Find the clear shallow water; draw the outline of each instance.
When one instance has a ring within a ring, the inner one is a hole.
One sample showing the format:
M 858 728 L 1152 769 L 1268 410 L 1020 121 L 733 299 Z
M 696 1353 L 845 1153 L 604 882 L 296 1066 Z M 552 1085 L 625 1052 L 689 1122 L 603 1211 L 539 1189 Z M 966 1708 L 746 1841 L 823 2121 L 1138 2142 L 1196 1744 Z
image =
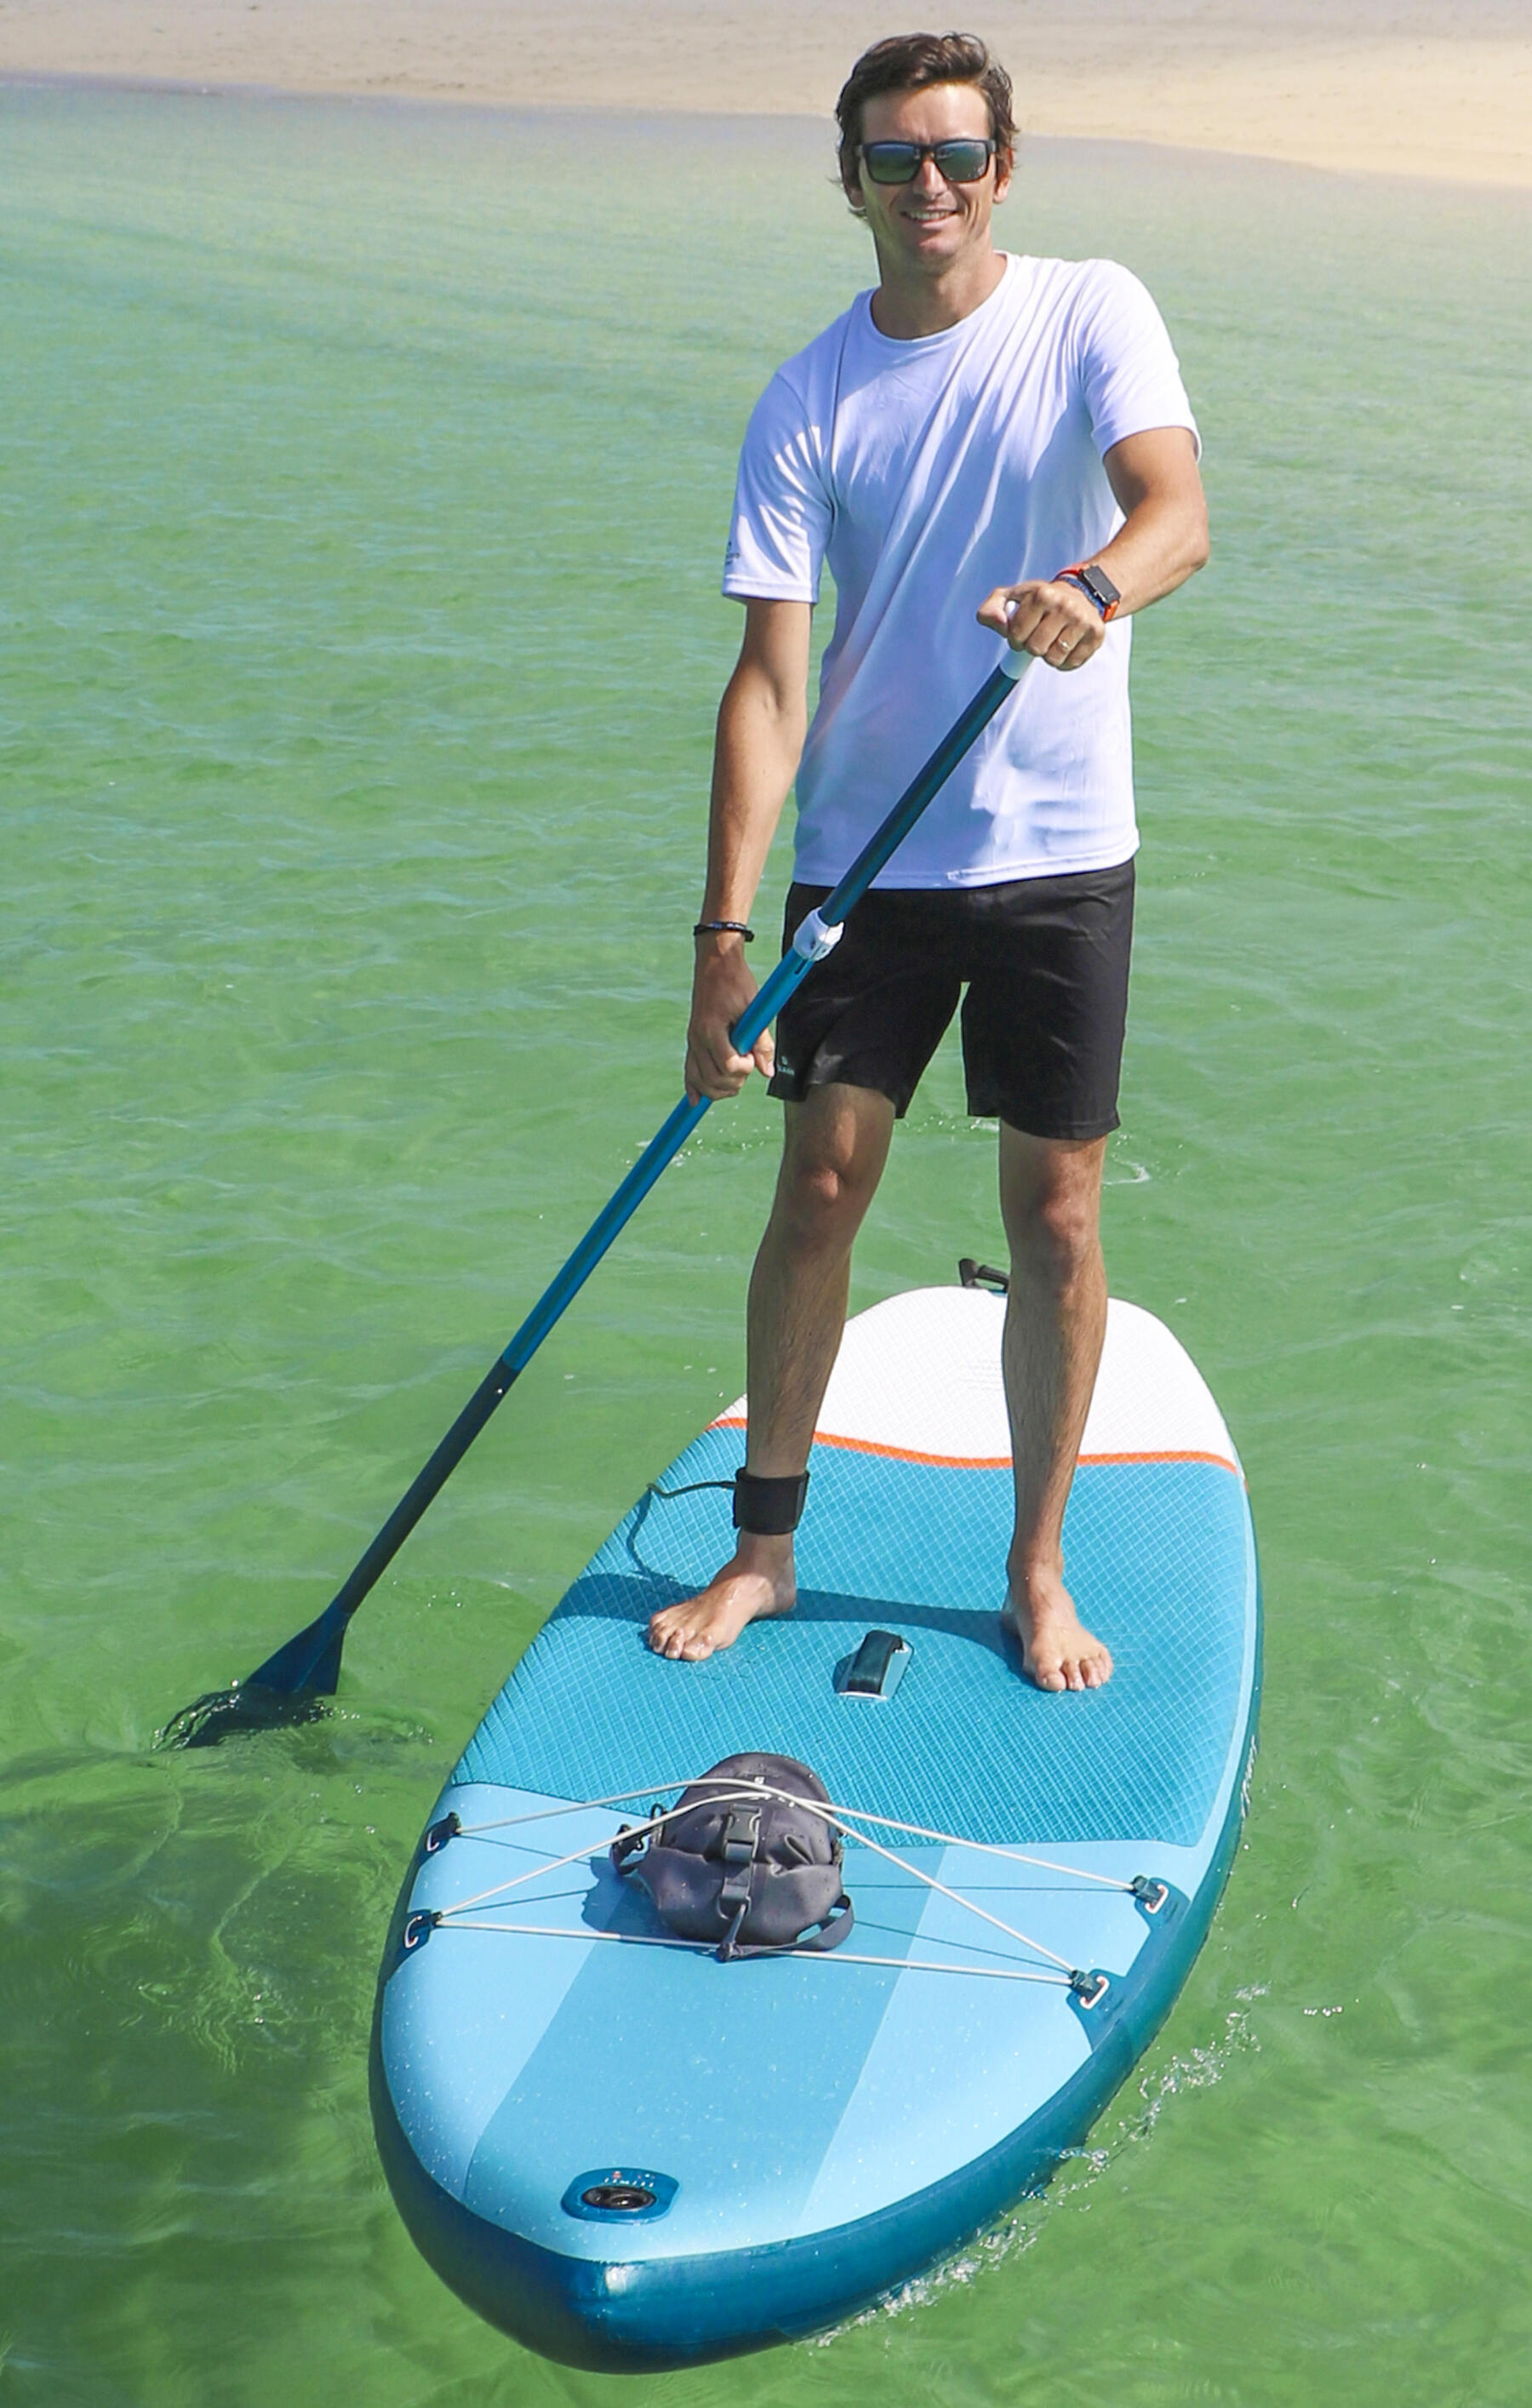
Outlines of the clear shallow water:
M 1248 1462 L 1268 1596 L 1267 1688 L 1254 1817 L 1214 1935 L 1157 2047 L 1050 2198 L 897 2313 L 733 2368 L 628 2384 L 545 2366 L 480 2326 L 415 2258 L 373 2159 L 363 2061 L 377 1951 L 406 1855 L 438 1784 L 508 1662 L 640 1485 L 741 1382 L 741 1290 L 773 1171 L 773 1108 L 715 1112 L 433 1512 L 349 1641 L 343 1713 L 325 1726 L 189 1759 L 150 1752 L 173 1707 L 252 1663 L 319 1606 L 674 1096 L 712 713 L 737 627 L 715 585 L 736 440 L 763 378 L 866 277 L 816 131 L 791 124 L 623 123 L 17 90 L 0 93 L 5 828 L 3 1768 L 0 2400 L 143 2408 L 364 2400 L 373 2408 L 595 2400 L 971 2403 L 1090 2390 L 1133 2402 L 1505 2402 L 1525 2396 L 1532 2175 L 1525 2017 L 1527 1913 L 1526 846 L 1527 204 L 1144 152 L 1038 144 L 1009 212 L 1013 245 L 1126 258 L 1170 316 L 1207 434 L 1215 567 L 1137 635 L 1143 877 L 1129 1070 L 1108 1219 L 1113 1287 L 1168 1317 L 1206 1369 Z M 998 1249 L 992 1148 L 944 1052 L 906 1127 L 856 1272 L 861 1303 Z

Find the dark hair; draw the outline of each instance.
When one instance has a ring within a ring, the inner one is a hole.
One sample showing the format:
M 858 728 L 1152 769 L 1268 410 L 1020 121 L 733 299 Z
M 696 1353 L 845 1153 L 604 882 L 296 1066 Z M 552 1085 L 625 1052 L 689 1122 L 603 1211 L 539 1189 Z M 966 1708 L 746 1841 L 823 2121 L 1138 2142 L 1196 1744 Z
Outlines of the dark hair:
M 955 32 L 943 35 L 921 33 L 885 38 L 866 50 L 856 62 L 838 98 L 836 115 L 841 132 L 838 155 L 841 181 L 849 196 L 860 195 L 857 153 L 861 139 L 863 108 L 869 98 L 886 92 L 912 91 L 941 83 L 972 84 L 984 95 L 989 111 L 991 133 L 997 146 L 996 169 L 1001 173 L 1011 165 L 1016 138 L 1010 79 L 979 36 Z

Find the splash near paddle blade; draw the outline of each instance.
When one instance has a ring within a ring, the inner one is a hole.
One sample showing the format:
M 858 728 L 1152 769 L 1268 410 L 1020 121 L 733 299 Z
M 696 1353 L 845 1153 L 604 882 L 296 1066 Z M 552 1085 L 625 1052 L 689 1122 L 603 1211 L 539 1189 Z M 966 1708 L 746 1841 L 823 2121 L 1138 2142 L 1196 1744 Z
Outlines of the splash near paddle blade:
M 156 1747 L 161 1750 L 210 1746 L 230 1736 L 316 1721 L 330 1711 L 323 1697 L 312 1691 L 289 1692 L 274 1689 L 252 1679 L 200 1697 L 178 1712 L 156 1737 Z

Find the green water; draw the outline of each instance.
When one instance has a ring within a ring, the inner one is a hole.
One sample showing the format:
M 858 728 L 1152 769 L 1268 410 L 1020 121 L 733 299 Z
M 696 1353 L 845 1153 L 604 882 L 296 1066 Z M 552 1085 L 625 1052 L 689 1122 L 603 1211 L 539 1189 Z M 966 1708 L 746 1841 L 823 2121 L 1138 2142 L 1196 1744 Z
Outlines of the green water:
M 741 1289 L 772 1174 L 775 1111 L 762 1096 L 712 1115 L 355 1625 L 335 1720 L 198 1757 L 150 1752 L 173 1708 L 251 1664 L 316 1610 L 675 1095 L 711 716 L 737 624 L 715 591 L 735 448 L 753 392 L 866 276 L 814 128 L 586 121 L 17 90 L 0 93 L 0 475 L 5 804 L 3 1350 L 0 2400 L 65 2408 L 492 2408 L 622 2398 L 694 2408 L 1002 2401 L 1512 2403 L 1532 2362 L 1527 1840 L 1527 203 L 1114 149 L 1037 145 L 1008 214 L 1014 247 L 1118 255 L 1147 276 L 1173 324 L 1207 435 L 1215 566 L 1138 630 L 1136 678 L 1144 851 L 1131 1053 L 1107 1221 L 1113 1287 L 1169 1318 L 1210 1376 L 1248 1464 L 1267 1587 L 1267 1688 L 1253 1817 L 1214 1934 L 1159 2042 L 1050 2197 L 894 2313 L 736 2367 L 625 2384 L 544 2365 L 479 2324 L 412 2252 L 373 2158 L 364 2072 L 374 1963 L 408 1847 L 488 1694 L 618 1512 L 742 1378 Z M 999 1249 L 992 1153 L 945 1051 L 909 1117 L 856 1270 L 861 1303 Z

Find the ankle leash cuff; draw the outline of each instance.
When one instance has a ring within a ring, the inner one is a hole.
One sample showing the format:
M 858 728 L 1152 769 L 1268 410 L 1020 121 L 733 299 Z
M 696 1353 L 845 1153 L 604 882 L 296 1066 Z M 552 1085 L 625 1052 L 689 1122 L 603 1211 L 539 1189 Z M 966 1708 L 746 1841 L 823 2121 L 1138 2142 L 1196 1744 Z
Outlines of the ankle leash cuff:
M 733 1518 L 735 1527 L 752 1535 L 789 1535 L 796 1529 L 804 1512 L 810 1474 L 774 1478 L 755 1475 L 741 1468 L 735 1475 Z

